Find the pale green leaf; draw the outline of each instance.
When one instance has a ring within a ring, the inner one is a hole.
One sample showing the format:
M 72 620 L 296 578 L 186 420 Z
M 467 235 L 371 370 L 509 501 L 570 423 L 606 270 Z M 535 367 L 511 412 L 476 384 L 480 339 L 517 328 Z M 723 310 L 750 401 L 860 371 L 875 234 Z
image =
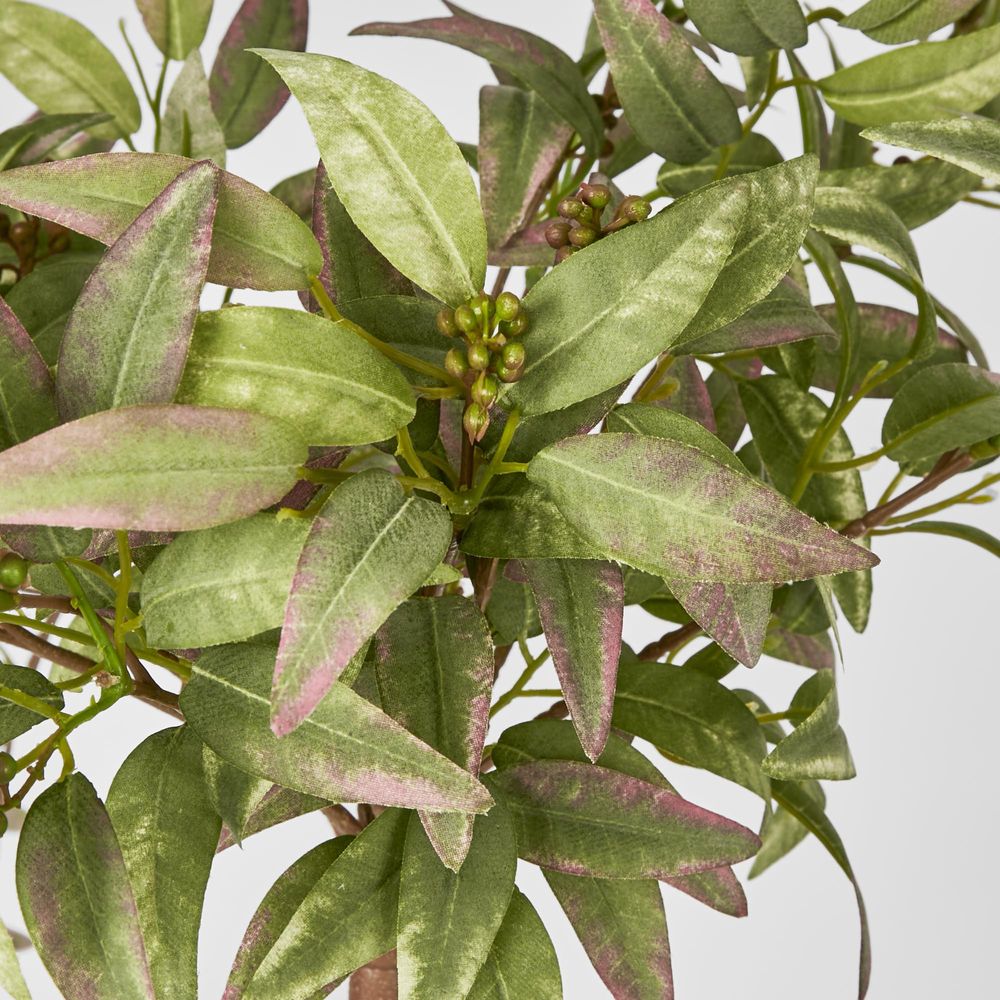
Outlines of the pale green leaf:
M 716 180 L 720 162 L 723 155 L 722 150 L 717 150 L 704 159 L 693 164 L 686 164 L 667 161 L 663 163 L 657 174 L 657 186 L 675 198 L 689 193 Z M 726 171 L 729 177 L 753 172 L 760 169 L 780 164 L 783 159 L 779 151 L 769 139 L 752 131 L 735 144 L 728 159 Z
M 136 5 L 139 9 L 149 34 L 161 52 L 170 59 L 183 60 L 201 44 L 212 12 L 213 0 L 136 0 Z
M 808 836 L 809 830 L 791 813 L 779 806 L 775 811 L 766 815 L 761 830 L 762 847 L 756 856 L 748 876 L 749 879 L 756 878 L 787 854 Z M 826 797 L 819 782 L 811 781 L 797 783 L 802 792 L 815 798 L 817 804 L 820 809 L 826 808 Z
M 185 156 L 196 160 L 211 159 L 219 168 L 225 168 L 226 146 L 225 137 L 212 109 L 207 79 L 199 51 L 193 49 L 187 58 L 170 91 L 163 114 L 160 151 Z
M 840 26 L 860 30 L 870 37 L 884 44 L 896 44 L 925 38 L 939 29 L 959 20 L 973 8 L 977 6 L 978 0 L 870 0 L 840 22 Z
M 17 959 L 14 944 L 9 931 L 4 927 L 0 926 L 0 988 L 5 989 L 13 1000 L 32 1000 L 30 993 Z

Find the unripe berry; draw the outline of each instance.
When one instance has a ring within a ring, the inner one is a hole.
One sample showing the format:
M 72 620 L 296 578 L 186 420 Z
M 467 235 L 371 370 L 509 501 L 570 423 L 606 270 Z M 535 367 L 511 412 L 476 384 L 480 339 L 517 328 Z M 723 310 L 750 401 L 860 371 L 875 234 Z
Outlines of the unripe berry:
M 606 185 L 584 183 L 580 189 L 580 196 L 586 203 L 592 207 L 600 210 L 606 207 L 610 203 L 611 197 L 611 193 L 610 188 Z
M 461 380 L 469 370 L 469 366 L 465 351 L 460 348 L 456 347 L 451 349 L 445 354 L 444 365 L 446 371 L 455 378 Z
M 12 590 L 18 589 L 24 582 L 28 575 L 29 564 L 26 560 L 12 552 L 7 552 L 0 561 L 0 586 Z
M 472 399 L 487 410 L 496 400 L 499 390 L 499 385 L 495 376 L 482 372 L 474 383 L 471 390 Z
M 70 245 L 70 237 L 68 233 L 64 231 L 52 237 L 49 244 L 49 247 L 52 253 L 61 253 L 66 251 Z
M 468 300 L 468 304 L 472 311 L 477 321 L 478 326 L 481 330 L 485 318 L 488 323 L 492 316 L 493 308 L 493 302 L 489 295 L 483 292 Z
M 488 368 L 490 361 L 490 353 L 486 344 L 480 341 L 469 345 L 467 352 L 468 364 L 471 369 L 475 371 L 482 371 Z
M 511 292 L 505 291 L 500 294 L 496 301 L 496 314 L 499 320 L 508 322 L 514 319 L 519 313 L 521 306 L 521 302 L 518 296 Z
M 547 243 L 554 249 L 559 249 L 567 244 L 569 237 L 570 227 L 568 223 L 564 221 L 554 221 L 546 227 L 544 235 Z
M 460 331 L 467 333 L 471 333 L 477 330 L 479 327 L 475 314 L 468 304 L 464 304 L 456 308 L 454 315 L 455 322 Z
M 508 337 L 517 337 L 521 335 L 528 329 L 529 321 L 527 313 L 522 309 L 512 320 L 501 325 L 501 332 Z M 574 248 L 564 248 L 568 250 Z
M 12 243 L 17 247 L 27 247 L 35 244 L 35 235 L 32 227 L 27 221 L 18 221 L 11 226 L 9 235 Z
M 455 314 L 453 310 L 449 308 L 443 308 L 437 313 L 436 320 L 437 329 L 445 336 L 452 337 L 456 336 L 459 331 L 458 327 L 455 321 Z
M 498 331 L 484 342 L 491 353 L 498 353 L 503 347 L 507 340 L 506 336 L 501 332 Z
M 501 353 L 501 365 L 510 370 L 518 370 L 524 367 L 526 352 L 523 342 L 515 341 L 506 344 Z
M 554 263 L 557 264 L 561 263 L 574 254 L 578 252 L 578 248 L 573 246 L 566 246 L 557 250 L 555 257 Z
M 637 222 L 644 221 L 649 215 L 651 211 L 651 205 L 645 198 L 637 198 L 627 208 L 624 215 L 631 220 Z
M 558 209 L 559 215 L 567 219 L 578 219 L 585 213 L 586 208 L 582 202 L 574 198 L 564 198 L 559 202 Z
M 588 246 L 595 242 L 598 237 L 597 231 L 587 226 L 579 226 L 571 230 L 569 237 L 569 241 L 574 247 L 583 248 Z
M 463 414 L 463 427 L 471 442 L 475 443 L 483 438 L 489 425 L 490 419 L 486 409 L 476 402 L 471 402 Z
M 522 376 L 524 371 L 523 367 L 519 368 L 510 368 L 502 363 L 497 366 L 496 373 L 498 378 L 505 383 L 512 383 L 518 381 Z
M 13 779 L 17 772 L 15 758 L 9 753 L 4 751 L 0 753 L 0 783 L 7 784 Z

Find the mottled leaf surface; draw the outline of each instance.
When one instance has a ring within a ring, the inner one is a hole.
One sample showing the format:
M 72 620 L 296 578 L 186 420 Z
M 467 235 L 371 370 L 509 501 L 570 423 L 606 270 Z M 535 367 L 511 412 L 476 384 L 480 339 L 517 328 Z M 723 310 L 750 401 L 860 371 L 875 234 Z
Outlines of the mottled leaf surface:
M 205 788 L 212 806 L 224 825 L 226 832 L 240 845 L 251 818 L 273 786 L 268 781 L 243 771 L 218 757 L 208 746 L 202 745 L 202 766 Z
M 688 0 L 685 7 L 695 25 L 708 41 L 732 52 L 744 55 L 758 55 L 777 49 L 795 49 L 807 42 L 807 24 L 798 0 Z
M 47 365 L 19 319 L 5 301 L 0 301 L 0 449 L 6 449 L 54 427 L 58 422 L 54 384 Z
M 160 148 L 162 152 L 181 155 L 197 160 L 210 159 L 220 168 L 225 168 L 226 152 L 225 137 L 212 109 L 207 79 L 199 51 L 194 49 L 186 59 L 172 87 L 163 112 Z
M 720 148 L 694 164 L 687 164 L 665 161 L 657 172 L 657 184 L 662 190 L 677 198 L 715 181 L 723 153 Z M 726 169 L 727 176 L 736 176 L 780 164 L 783 158 L 778 150 L 770 140 L 758 133 L 752 132 L 738 141 L 732 148 Z
M 198 934 L 205 891 L 222 824 L 209 799 L 203 776 L 201 740 L 186 726 L 164 730 L 145 739 L 128 757 L 116 775 L 107 798 L 107 809 L 116 833 L 135 898 L 157 1000 L 192 997 L 197 991 Z
M 808 836 L 809 830 L 791 813 L 780 806 L 765 817 L 761 830 L 762 847 L 755 858 L 748 877 L 753 880 L 786 855 Z M 825 808 L 826 798 L 819 781 L 797 782 L 798 789 L 815 799 L 820 809 Z
M 0 667 L 0 686 L 15 691 L 22 692 L 48 704 L 54 711 L 63 708 L 63 694 L 45 676 L 36 670 L 25 667 L 2 663 Z M 29 709 L 5 700 L 0 695 L 0 742 L 6 743 L 23 734 L 46 718 Z
M 841 26 L 860 30 L 877 41 L 892 45 L 925 38 L 937 30 L 958 20 L 976 6 L 977 0 L 870 0 L 840 22 Z
M 141 13 L 147 30 L 160 51 L 171 59 L 184 61 L 191 51 L 201 44 L 212 12 L 213 0 L 136 0 L 136 5 Z

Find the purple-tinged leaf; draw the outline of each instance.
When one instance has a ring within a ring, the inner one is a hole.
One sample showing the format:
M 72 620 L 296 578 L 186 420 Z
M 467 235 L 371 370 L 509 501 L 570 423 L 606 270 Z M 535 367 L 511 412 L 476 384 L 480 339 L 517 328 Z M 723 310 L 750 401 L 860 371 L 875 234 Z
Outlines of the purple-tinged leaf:
M 529 464 L 528 479 L 545 490 L 572 526 L 605 556 L 657 575 L 702 581 L 749 583 L 788 581 L 871 567 L 879 561 L 870 552 L 803 514 L 781 496 L 753 478 L 725 466 L 706 453 L 677 441 L 627 434 L 608 433 L 567 439 L 543 450 Z
M 278 420 L 240 411 L 175 405 L 130 407 L 98 413 L 60 426 L 0 454 L 0 509 L 8 523 L 157 531 L 187 531 L 237 520 L 278 501 L 296 480 L 296 470 L 308 456 L 306 447 L 292 427 Z
M 383 709 L 409 732 L 473 774 L 478 774 L 487 730 L 494 671 L 493 647 L 487 621 L 471 600 L 457 595 L 438 598 L 414 598 L 403 603 L 376 633 L 372 653 Z M 472 837 L 472 818 L 458 814 L 420 813 L 427 833 L 443 863 L 456 872 L 461 867 Z
M 84 112 L 52 115 L 36 114 L 23 123 L 0 133 L 0 170 L 30 164 L 54 156 L 59 147 L 88 128 L 109 121 L 112 116 L 107 114 Z
M 0 450 L 8 448 L 54 427 L 58 422 L 53 380 L 47 365 L 21 322 L 5 301 L 0 300 Z
M 93 1000 L 154 1000 L 154 991 L 140 928 L 136 903 L 112 823 L 89 781 L 80 774 L 74 774 L 46 790 L 30 807 L 19 838 L 16 867 L 17 893 L 26 926 L 39 955 L 63 996 Z
M 546 869 L 543 874 L 565 913 L 599 976 L 616 1000 L 673 1000 L 674 991 L 667 926 L 659 885 L 654 881 L 632 881 L 601 879 L 564 874 Z
M 817 635 L 804 635 L 777 628 L 770 628 L 764 646 L 764 653 L 769 656 L 816 670 L 833 670 L 835 663 L 833 647 L 829 634 L 825 632 Z
M 172 402 L 179 386 L 207 271 L 219 185 L 217 169 L 204 161 L 183 172 L 163 190 L 108 250 L 88 279 L 68 321 L 59 356 L 56 385 L 59 408 L 64 420 L 73 420 L 97 412 L 141 403 L 160 404 Z
M 717 435 L 726 446 L 731 449 L 736 447 L 746 426 L 746 416 L 739 397 L 738 384 L 735 378 L 719 369 L 714 369 L 705 382 L 712 402 L 717 424 Z M 731 362 L 728 367 L 736 365 L 743 377 L 752 379 L 760 376 L 762 369 L 762 363 L 759 358 L 751 358 L 742 362 Z
M 520 856 L 540 866 L 569 874 L 607 878 L 646 879 L 683 875 L 728 865 L 752 856 L 761 844 L 755 833 L 731 820 L 697 806 L 663 788 L 597 765 L 565 761 L 542 760 L 506 769 L 489 778 L 489 786 L 510 810 L 517 834 Z
M 731 868 L 727 867 L 720 868 L 680 877 L 661 880 L 694 899 L 715 910 L 726 915 L 738 918 L 746 917 L 748 913 L 748 906 L 745 893 L 739 880 Z
M 616 676 L 621 649 L 624 593 L 621 568 L 615 563 L 587 560 L 524 560 L 521 564 L 534 594 L 547 642 L 581 745 L 591 760 L 597 760 L 604 748 L 610 728 Z
M 111 246 L 171 181 L 193 165 L 191 160 L 170 154 L 121 152 L 87 155 L 64 161 L 38 164 L 0 173 L 0 203 L 56 223 Z M 207 279 L 221 284 L 272 291 L 305 288 L 322 267 L 322 254 L 309 228 L 282 202 L 234 174 L 222 171 Z
M 671 578 L 668 583 L 673 594 L 688 613 L 712 639 L 744 666 L 753 667 L 761 656 L 770 615 L 773 589 L 770 584 L 703 583 Z
M 572 128 L 560 120 L 538 94 L 515 87 L 487 86 L 480 90 L 480 129 L 478 151 L 481 202 L 486 220 L 489 250 L 493 251 L 503 247 L 515 232 L 533 221 L 528 216 L 528 210 L 560 161 L 572 134 Z
M 304 51 L 307 39 L 309 12 L 308 0 L 244 0 L 224 36 L 211 71 L 209 82 L 213 110 L 223 130 L 229 148 L 237 148 L 247 143 L 266 127 L 289 99 L 289 91 L 272 69 L 247 50 L 256 47 L 268 47 L 291 51 Z
M 147 30 L 160 52 L 170 59 L 184 61 L 191 51 L 201 44 L 212 12 L 213 0 L 135 0 Z
M 656 406 L 677 412 L 697 422 L 714 435 L 717 429 L 715 417 L 706 385 L 695 360 L 689 356 L 676 357 L 667 370 L 667 379 L 670 392 L 666 394 L 666 385 L 662 398 L 657 393 Z
M 305 719 L 330 688 L 353 657 L 399 604 L 416 591 L 445 557 L 452 537 L 452 519 L 441 504 L 405 494 L 401 486 L 386 472 L 374 470 L 353 477 L 336 490 L 313 521 L 292 582 L 276 664 L 272 694 L 272 727 L 277 735 L 288 734 Z
M 445 0 L 452 17 L 441 17 L 403 23 L 375 22 L 363 25 L 351 31 L 350 35 L 378 35 L 434 39 L 463 48 L 480 56 L 502 70 L 507 78 L 515 80 L 538 95 L 554 112 L 579 131 L 587 148 L 596 156 L 602 144 L 603 128 L 597 107 L 587 91 L 587 86 L 574 61 L 561 50 L 544 39 L 521 29 L 479 17 Z
M 476 778 L 403 729 L 398 723 L 343 684 L 335 683 L 310 717 L 281 740 L 272 733 L 269 722 L 269 694 L 274 665 L 273 647 L 248 643 L 238 646 L 223 646 L 201 655 L 194 665 L 193 676 L 181 695 L 181 708 L 192 727 L 218 756 L 246 772 L 268 778 L 286 788 L 334 802 L 365 802 L 445 812 L 484 812 L 492 800 Z

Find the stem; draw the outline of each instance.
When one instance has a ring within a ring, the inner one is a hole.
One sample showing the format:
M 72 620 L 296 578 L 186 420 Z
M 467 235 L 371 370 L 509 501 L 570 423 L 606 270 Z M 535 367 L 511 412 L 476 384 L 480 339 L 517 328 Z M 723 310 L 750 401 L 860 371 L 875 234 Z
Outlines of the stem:
M 55 637 L 88 645 L 97 645 L 91 636 L 69 629 L 50 624 L 41 620 L 22 615 L 0 613 L 0 623 L 12 625 L 44 633 Z
M 1000 481 L 1000 473 L 988 477 L 978 484 L 963 491 L 947 499 L 898 516 L 888 518 L 883 524 L 894 525 L 916 520 L 932 515 L 950 507 L 965 503 L 982 503 L 992 501 L 992 496 L 982 496 L 980 492 L 993 484 Z
M 683 645 L 698 634 L 702 630 L 696 622 L 692 621 L 671 632 L 667 633 L 659 639 L 649 644 L 639 652 L 638 658 L 643 661 L 655 661 Z
M 806 21 L 808 25 L 814 24 L 821 20 L 826 19 L 832 20 L 838 22 L 842 21 L 847 15 L 835 7 L 824 7 L 811 12 L 806 17 Z
M 120 657 L 125 659 L 126 649 L 124 624 L 131 617 L 128 602 L 131 589 L 132 575 L 132 557 L 127 532 L 123 531 L 116 531 L 116 537 L 119 560 L 119 575 L 116 582 L 115 615 L 113 634 L 114 643 Z
M 532 657 L 523 636 L 517 641 L 526 665 L 521 674 L 510 689 L 504 694 L 500 696 L 490 710 L 489 716 L 491 719 L 500 711 L 519 697 L 524 689 L 541 666 L 548 660 L 550 653 L 547 648 L 540 653 L 538 657 Z
M 153 97 L 150 91 L 140 62 L 132 44 L 127 34 L 125 20 L 120 18 L 118 22 L 119 29 L 131 58 L 139 79 L 143 93 L 151 109 L 154 107 Z
M 160 144 L 162 133 L 162 116 L 161 112 L 163 95 L 167 70 L 169 62 L 168 58 L 164 57 L 156 87 L 155 95 L 151 104 L 154 117 L 154 151 L 159 151 Z
M 127 690 L 131 690 L 131 679 L 126 671 L 124 661 L 105 631 L 102 621 L 97 615 L 72 570 L 63 561 L 56 565 L 66 581 L 75 602 L 102 655 L 109 670 L 117 677 Z
M 433 479 L 430 475 L 417 454 L 407 427 L 403 426 L 397 433 L 397 444 L 396 455 L 402 457 L 417 476 L 423 479 Z

